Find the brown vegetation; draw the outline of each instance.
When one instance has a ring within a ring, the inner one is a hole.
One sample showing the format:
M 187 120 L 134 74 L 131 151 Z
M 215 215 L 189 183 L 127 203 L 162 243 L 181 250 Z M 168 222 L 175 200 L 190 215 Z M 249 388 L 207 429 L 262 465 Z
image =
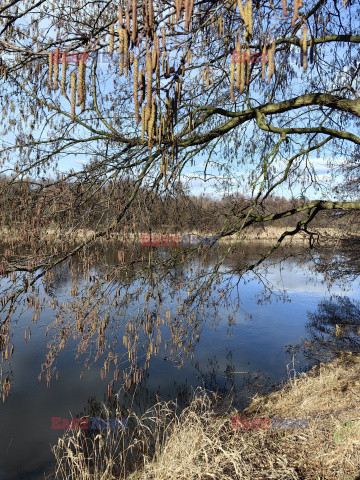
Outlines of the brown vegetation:
M 179 413 L 171 402 L 156 405 L 142 417 L 131 416 L 134 426 L 130 432 L 122 431 L 117 437 L 112 430 L 103 431 L 92 441 L 86 439 L 82 431 L 68 431 L 55 448 L 58 480 L 113 479 L 160 480 L 233 480 L 237 478 L 245 480 L 275 479 L 308 480 L 353 480 L 360 471 L 360 421 L 359 417 L 360 383 L 360 356 L 345 354 L 328 364 L 321 364 L 310 371 L 297 377 L 292 376 L 282 389 L 264 397 L 255 396 L 248 408 L 241 412 L 217 403 L 215 395 L 210 396 L 205 392 L 197 392 L 189 406 Z M 232 428 L 231 416 L 240 416 L 248 419 L 259 418 L 308 419 L 308 428 L 236 430 Z M 83 449 L 86 443 L 88 450 Z
M 3 176 L 0 180 L 0 230 L 3 234 L 21 236 L 24 241 L 27 235 L 36 237 L 36 233 L 46 232 L 46 236 L 77 233 L 78 237 L 82 238 L 85 231 L 95 233 L 100 228 L 105 228 L 123 207 L 130 193 L 133 183 L 130 179 L 109 183 L 105 186 L 83 182 L 58 181 L 55 185 L 48 182 L 35 182 L 31 180 L 13 182 Z M 252 214 L 264 217 L 270 214 L 276 214 L 294 209 L 294 213 L 286 217 L 272 220 L 268 223 L 259 221 L 242 232 L 242 238 L 259 238 L 277 239 L 285 228 L 294 228 L 302 216 L 301 212 L 295 213 L 307 200 L 288 200 L 283 197 L 269 196 L 264 203 L 253 209 L 252 199 L 240 194 L 225 196 L 219 199 L 208 196 L 197 196 L 173 190 L 161 196 L 156 196 L 150 191 L 143 188 L 139 192 L 131 215 L 127 215 L 123 226 L 119 229 L 111 230 L 115 233 L 127 233 L 138 234 L 142 232 L 173 233 L 216 234 L 223 230 L 225 218 L 229 225 L 233 224 L 241 213 L 246 214 L 251 210 Z M 329 210 L 318 213 L 312 222 L 312 229 L 331 232 L 331 228 L 340 228 L 343 234 L 347 231 L 357 232 L 357 223 L 349 213 L 341 214 Z

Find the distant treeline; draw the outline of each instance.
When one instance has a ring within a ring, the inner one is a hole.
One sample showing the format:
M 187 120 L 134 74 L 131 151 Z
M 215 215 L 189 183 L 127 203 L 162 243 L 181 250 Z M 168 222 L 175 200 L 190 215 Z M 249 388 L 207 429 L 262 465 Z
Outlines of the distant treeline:
M 59 180 L 55 182 L 42 181 L 38 182 L 28 180 L 14 181 L 2 176 L 0 180 L 0 216 L 1 226 L 15 227 L 27 225 L 33 229 L 53 227 L 87 228 L 92 229 L 106 228 L 119 214 L 127 203 L 134 188 L 134 181 L 127 179 L 119 181 L 109 181 L 104 184 L 92 178 L 86 178 L 82 181 L 69 181 Z M 127 211 L 121 226 L 117 230 L 140 232 L 189 232 L 194 231 L 206 233 L 219 232 L 223 228 L 225 220 L 228 226 L 234 225 L 239 214 L 247 213 L 252 204 L 251 199 L 240 193 L 224 196 L 220 199 L 213 198 L 209 195 L 194 196 L 179 189 L 179 185 L 174 185 L 170 191 L 165 194 L 160 195 L 152 190 L 141 188 L 132 205 Z M 297 208 L 310 199 L 287 200 L 283 197 L 270 196 L 252 212 L 263 216 Z M 349 214 L 339 216 L 338 212 L 325 211 L 317 216 L 312 225 L 326 227 L 339 222 L 343 224 L 349 220 Z M 286 227 L 293 227 L 304 214 L 298 213 L 288 217 L 269 222 L 269 226 Z M 261 228 L 266 224 L 259 222 L 255 228 Z

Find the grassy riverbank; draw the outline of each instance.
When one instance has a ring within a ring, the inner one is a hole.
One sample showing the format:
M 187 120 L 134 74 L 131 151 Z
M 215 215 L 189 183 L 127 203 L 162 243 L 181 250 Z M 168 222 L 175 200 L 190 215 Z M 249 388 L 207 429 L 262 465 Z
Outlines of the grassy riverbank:
M 259 480 L 272 479 L 276 480 L 329 479 L 356 480 L 360 474 L 360 357 L 349 354 L 338 358 L 329 364 L 321 364 L 306 374 L 290 379 L 282 389 L 263 397 L 255 396 L 248 408 L 241 412 L 235 411 L 224 404 L 216 404 L 205 392 L 198 392 L 188 407 L 180 413 L 176 414 L 171 404 L 162 403 L 157 405 L 141 419 L 133 417 L 135 428 L 116 437 L 112 431 L 106 431 L 92 441 L 91 465 L 84 451 L 84 444 L 79 433 L 73 432 L 66 434 L 55 451 L 57 457 L 58 479 L 84 479 L 181 480 Z M 260 418 L 307 419 L 307 428 L 279 428 L 233 429 L 231 418 L 235 416 L 250 419 Z

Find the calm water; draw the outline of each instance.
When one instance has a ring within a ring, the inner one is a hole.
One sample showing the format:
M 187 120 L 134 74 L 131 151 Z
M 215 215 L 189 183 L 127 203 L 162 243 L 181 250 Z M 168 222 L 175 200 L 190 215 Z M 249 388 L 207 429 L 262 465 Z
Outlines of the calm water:
M 140 411 L 152 405 L 157 394 L 163 399 L 177 398 L 184 403 L 194 387 L 200 386 L 233 393 L 235 405 L 244 406 L 256 390 L 267 391 L 275 384 L 287 378 L 287 365 L 291 369 L 292 352 L 295 352 L 295 365 L 298 372 L 306 369 L 314 360 L 300 350 L 289 350 L 290 346 L 300 344 L 302 339 L 311 340 L 319 357 L 331 357 L 334 347 L 342 348 L 341 341 L 333 336 L 334 324 L 351 312 L 353 324 L 360 322 L 356 302 L 360 299 L 359 282 L 356 277 L 350 282 L 337 281 L 330 285 L 324 278 L 324 274 L 314 270 L 314 263 L 319 258 L 300 255 L 282 261 L 272 260 L 258 271 L 265 277 L 249 275 L 239 281 L 235 274 L 230 281 L 233 287 L 226 304 L 215 308 L 210 302 L 204 306 L 198 341 L 191 356 L 179 353 L 169 362 L 169 352 L 162 347 L 169 335 L 166 325 L 161 327 L 163 337 L 158 354 L 151 358 L 147 374 L 137 388 L 133 407 Z M 31 326 L 31 340 L 25 343 L 24 331 L 31 323 L 32 312 L 26 309 L 19 317 L 13 331 L 14 355 L 11 361 L 12 389 L 10 397 L 0 407 L 0 480 L 40 479 L 44 470 L 51 469 L 52 456 L 50 445 L 55 444 L 63 431 L 51 429 L 51 417 L 68 418 L 86 413 L 96 413 L 99 403 L 106 402 L 108 379 L 101 380 L 100 369 L 103 365 L 101 358 L 80 378 L 84 358 L 75 359 L 77 340 L 70 341 L 58 359 L 59 379 L 52 379 L 50 389 L 44 380 L 37 380 L 41 365 L 44 361 L 51 334 L 45 335 L 47 326 L 55 319 L 55 310 L 46 307 L 37 323 Z M 71 282 L 65 271 L 55 284 L 53 293 L 65 298 L 70 297 Z M 337 251 L 336 256 L 327 254 L 320 259 L 323 265 L 335 260 L 349 264 L 345 253 Z M 110 319 L 114 327 L 112 334 L 122 338 L 122 329 L 125 319 Z M 164 284 L 163 294 L 170 310 L 174 312 L 176 304 L 167 293 L 168 285 Z M 131 305 L 135 309 L 144 300 L 140 299 Z M 119 352 L 125 350 L 120 340 L 117 347 Z M 272 293 L 264 291 L 264 280 Z M 122 395 L 125 405 L 131 400 Z M 184 360 L 179 370 L 177 361 Z M 249 251 L 246 256 L 250 257 L 254 253 Z M 117 255 L 110 253 L 110 260 Z M 114 391 L 121 383 L 115 383 Z M 212 267 L 210 260 L 206 268 Z

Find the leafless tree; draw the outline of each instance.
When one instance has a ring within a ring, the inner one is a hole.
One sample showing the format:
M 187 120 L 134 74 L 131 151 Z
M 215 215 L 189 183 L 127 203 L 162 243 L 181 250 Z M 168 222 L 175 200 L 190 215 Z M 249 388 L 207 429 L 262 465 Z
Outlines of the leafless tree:
M 336 159 L 358 158 L 360 109 L 359 80 L 360 7 L 357 2 L 348 0 L 310 0 L 305 4 L 300 0 L 238 1 L 149 0 L 125 2 L 72 0 L 40 1 L 13 0 L 0 7 L 1 99 L 2 108 L 0 149 L 1 173 L 6 176 L 1 193 L 3 235 L 7 238 L 0 266 L 0 273 L 7 279 L 2 291 L 2 349 L 5 360 L 12 353 L 9 342 L 10 316 L 21 300 L 40 310 L 36 289 L 39 282 L 51 283 L 55 269 L 77 256 L 83 259 L 85 275 L 96 255 L 90 256 L 90 247 L 124 230 L 138 233 L 138 218 L 150 226 L 156 197 L 166 204 L 169 198 L 181 196 L 190 167 L 197 167 L 197 175 L 204 179 L 212 177 L 218 190 L 247 192 L 246 209 L 240 196 L 229 197 L 217 234 L 221 237 L 239 235 L 249 227 L 296 216 L 295 227 L 283 232 L 276 243 L 262 258 L 267 258 L 289 236 L 305 231 L 318 214 L 323 210 L 358 211 L 360 202 L 344 198 L 323 199 L 321 182 L 312 160 L 323 155 Z M 84 330 L 84 319 L 98 325 L 101 337 L 106 329 L 105 312 L 94 308 L 89 296 L 75 299 L 80 315 L 76 328 Z M 141 269 L 155 282 L 155 268 L 164 269 L 159 279 L 197 250 L 189 248 L 185 254 L 177 252 L 166 262 L 154 254 L 149 255 L 147 269 Z M 133 250 L 119 252 L 119 268 L 104 276 L 104 282 L 130 271 L 146 254 L 133 241 Z M 261 209 L 281 185 L 297 193 L 296 185 L 302 188 L 293 206 L 271 211 Z M 219 271 L 222 255 L 209 278 L 203 278 L 205 288 Z M 92 231 L 80 241 L 74 241 L 74 233 L 83 229 Z M 60 173 L 59 165 L 66 161 L 72 165 L 64 175 Z M 310 189 L 317 189 L 319 198 L 307 202 Z M 261 260 L 243 269 L 254 270 Z M 16 190 L 18 202 L 15 206 L 11 199 Z

